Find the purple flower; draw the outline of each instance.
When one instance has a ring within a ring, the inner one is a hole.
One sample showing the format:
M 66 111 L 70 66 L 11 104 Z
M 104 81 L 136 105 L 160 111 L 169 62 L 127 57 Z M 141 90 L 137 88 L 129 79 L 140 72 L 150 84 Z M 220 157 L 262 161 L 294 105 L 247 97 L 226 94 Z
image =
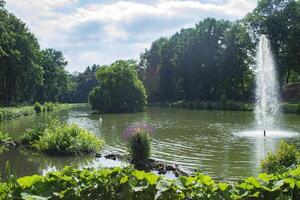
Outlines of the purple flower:
M 137 135 L 135 134 L 144 133 L 149 134 L 149 136 L 153 136 L 155 133 L 155 129 L 146 123 L 133 123 L 126 128 L 123 133 L 123 139 L 126 141 L 128 141 L 131 137 Z

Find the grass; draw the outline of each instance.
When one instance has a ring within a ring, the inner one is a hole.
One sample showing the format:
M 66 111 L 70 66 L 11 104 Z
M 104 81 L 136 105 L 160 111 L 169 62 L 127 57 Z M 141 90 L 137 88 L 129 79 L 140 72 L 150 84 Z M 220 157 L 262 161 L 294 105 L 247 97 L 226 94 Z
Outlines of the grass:
M 84 154 L 95 153 L 100 150 L 104 143 L 103 141 L 89 131 L 85 130 L 74 124 L 69 125 L 65 123 L 61 123 L 57 120 L 53 120 L 50 124 L 45 127 L 40 127 L 33 129 L 28 130 L 20 139 L 22 144 L 34 149 L 51 155 L 77 155 Z

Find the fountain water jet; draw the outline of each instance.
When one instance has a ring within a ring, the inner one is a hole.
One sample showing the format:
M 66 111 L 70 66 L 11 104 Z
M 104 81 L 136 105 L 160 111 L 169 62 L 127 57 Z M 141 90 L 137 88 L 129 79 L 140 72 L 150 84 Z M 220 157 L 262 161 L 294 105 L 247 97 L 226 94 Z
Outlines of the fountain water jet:
M 263 137 L 267 136 L 272 138 L 276 137 L 282 138 L 295 137 L 299 135 L 295 132 L 287 131 L 280 130 L 279 125 L 282 119 L 280 109 L 280 99 L 277 76 L 276 67 L 269 40 L 265 35 L 261 35 L 258 47 L 258 51 L 256 59 L 256 95 L 255 116 L 256 122 L 255 126 L 255 130 L 249 130 L 238 133 L 238 136 L 247 137 Z
M 273 130 L 276 126 L 276 119 L 278 123 L 281 118 L 280 113 L 279 95 L 278 88 L 278 83 L 277 76 L 274 59 L 271 50 L 270 43 L 266 36 L 262 35 L 260 39 L 258 47 L 256 75 L 256 100 L 255 115 L 257 126 L 257 128 L 263 130 L 264 134 L 269 130 Z

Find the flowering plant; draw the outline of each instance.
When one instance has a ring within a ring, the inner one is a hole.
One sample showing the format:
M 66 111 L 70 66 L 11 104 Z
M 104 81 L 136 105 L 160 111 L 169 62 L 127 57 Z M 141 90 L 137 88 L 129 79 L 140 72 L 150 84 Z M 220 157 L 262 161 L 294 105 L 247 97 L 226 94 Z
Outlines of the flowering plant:
M 128 144 L 128 148 L 132 158 L 132 163 L 136 163 L 140 161 L 146 161 L 149 159 L 150 155 L 151 146 L 150 141 L 152 137 L 155 133 L 155 129 L 145 123 L 136 123 L 129 126 L 124 130 L 123 134 L 123 138 Z
M 132 124 L 125 129 L 123 133 L 123 138 L 125 141 L 129 141 L 131 137 L 135 136 L 135 135 L 143 133 L 147 134 L 152 137 L 155 133 L 155 129 L 146 123 L 136 123 Z

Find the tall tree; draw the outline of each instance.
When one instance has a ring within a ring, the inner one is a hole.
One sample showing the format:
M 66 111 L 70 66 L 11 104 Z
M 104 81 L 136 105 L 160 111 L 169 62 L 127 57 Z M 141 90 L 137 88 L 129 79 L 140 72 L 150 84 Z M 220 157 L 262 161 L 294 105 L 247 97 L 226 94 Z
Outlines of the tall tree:
M 42 67 L 38 64 L 39 45 L 34 35 L 30 33 L 26 25 L 3 7 L 4 1 L 1 2 L 2 7 L 0 10 L 0 75 L 0 101 L 4 101 L 7 105 L 13 101 L 17 102 L 30 100 L 33 93 L 37 86 L 42 83 Z
M 67 62 L 64 57 L 62 53 L 62 52 L 54 50 L 55 49 L 48 49 L 41 51 L 40 61 L 40 65 L 42 66 L 44 71 L 43 76 L 43 84 L 38 90 L 36 95 L 36 99 L 42 102 L 46 101 L 50 101 L 55 102 L 60 101 L 64 92 L 68 91 L 69 82 L 69 78 L 67 72 L 65 71 L 65 67 L 67 64 Z

